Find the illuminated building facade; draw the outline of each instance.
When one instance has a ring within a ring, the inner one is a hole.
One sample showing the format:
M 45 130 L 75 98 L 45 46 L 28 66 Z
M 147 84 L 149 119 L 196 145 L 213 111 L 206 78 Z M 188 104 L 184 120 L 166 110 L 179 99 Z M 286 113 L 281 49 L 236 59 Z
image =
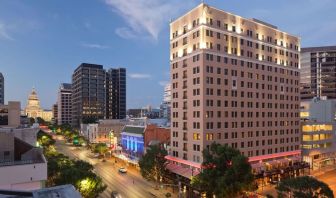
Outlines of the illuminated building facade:
M 296 161 L 300 161 L 300 114 L 299 76 L 300 39 L 277 29 L 277 27 L 255 19 L 247 19 L 215 8 L 202 3 L 170 24 L 170 60 L 172 95 L 171 108 L 171 147 L 169 159 L 172 163 L 187 167 L 198 169 L 203 160 L 201 152 L 215 142 L 241 150 L 242 154 L 248 157 L 252 167 L 258 171 L 264 171 L 282 165 L 289 165 Z
M 46 110 L 42 109 L 40 105 L 40 101 L 37 94 L 36 89 L 35 91 L 34 87 L 31 93 L 28 97 L 28 98 L 27 104 L 24 110 L 24 114 L 28 117 L 33 118 L 35 119 L 39 117 L 46 121 L 51 121 L 53 117 L 53 112 L 50 110 Z
M 336 106 L 336 100 L 320 100 L 315 98 L 314 100 L 301 102 L 301 109 L 302 137 L 302 150 L 303 160 L 309 163 L 313 170 L 324 168 L 324 167 L 334 165 L 336 157 L 336 147 L 335 143 L 336 139 L 334 131 L 336 126 L 335 118 Z
M 301 48 L 301 64 L 300 73 L 301 79 L 300 81 L 301 87 L 300 91 L 302 100 L 309 100 L 315 97 L 321 98 L 325 97 L 329 99 L 336 99 L 336 69 L 335 71 L 336 63 L 336 46 L 328 46 L 324 47 L 319 47 Z
M 88 121 L 103 119 L 105 116 L 105 107 L 106 91 L 105 85 L 106 73 L 102 65 L 90 64 L 86 63 L 82 63 L 74 72 L 72 76 L 72 97 L 71 95 L 72 103 L 72 115 L 71 117 L 73 126 L 80 126 L 80 123 Z
M 67 83 L 62 83 L 59 88 L 58 94 L 57 107 L 57 122 L 59 125 L 66 124 L 71 124 L 72 112 L 72 93 L 71 84 Z

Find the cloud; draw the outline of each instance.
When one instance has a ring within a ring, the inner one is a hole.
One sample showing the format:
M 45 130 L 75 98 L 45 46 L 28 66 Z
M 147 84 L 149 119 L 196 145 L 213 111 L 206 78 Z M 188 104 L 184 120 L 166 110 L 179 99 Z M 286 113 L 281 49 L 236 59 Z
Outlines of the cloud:
M 128 28 L 123 27 L 121 28 L 117 28 L 115 31 L 116 34 L 122 38 L 127 39 L 132 39 L 137 37 L 137 35 Z
M 128 25 L 130 29 L 120 29 L 115 32 L 120 36 L 124 38 L 134 38 L 127 36 L 123 37 L 123 33 L 127 31 L 127 35 L 132 35 L 143 36 L 143 32 L 149 34 L 153 39 L 157 40 L 160 32 L 165 26 L 167 26 L 170 19 L 176 16 L 194 5 L 194 3 L 189 1 L 189 2 L 178 0 L 118 0 L 105 0 L 105 3 L 113 9 L 117 13 L 124 18 Z
M 164 86 L 165 86 L 170 82 L 166 81 L 159 81 L 159 85 Z
M 0 39 L 10 40 L 14 40 L 12 37 L 8 32 L 8 26 L 1 22 L 0 23 Z
M 137 73 L 133 73 L 128 75 L 130 78 L 137 79 L 150 79 L 151 77 L 151 75 L 149 74 L 143 74 Z
M 109 48 L 109 46 L 97 44 L 89 43 L 82 43 L 81 46 L 87 48 L 101 49 L 105 49 Z

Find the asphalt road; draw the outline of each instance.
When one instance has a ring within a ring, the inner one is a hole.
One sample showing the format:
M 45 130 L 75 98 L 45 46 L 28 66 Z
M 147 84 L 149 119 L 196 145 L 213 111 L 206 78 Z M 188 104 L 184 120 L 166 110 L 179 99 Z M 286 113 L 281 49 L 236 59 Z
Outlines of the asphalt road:
M 325 173 L 319 176 L 317 176 L 317 180 L 318 178 L 319 180 L 325 182 L 333 191 L 335 197 L 336 195 L 336 170 L 332 170 L 332 171 L 325 172 Z
M 140 198 L 165 197 L 165 195 L 168 191 L 163 189 L 157 190 L 154 189 L 154 184 L 151 183 L 143 179 L 139 172 L 135 168 L 126 166 L 124 162 L 120 161 L 115 164 L 115 159 L 110 159 L 103 163 L 102 160 L 95 158 L 93 154 L 90 151 L 83 147 L 74 147 L 70 145 L 65 144 L 63 140 L 62 141 L 59 136 L 56 140 L 56 150 L 70 157 L 86 161 L 90 163 L 94 166 L 94 171 L 102 178 L 104 183 L 107 185 L 107 189 L 99 197 L 109 198 L 112 191 L 116 191 L 120 193 L 123 198 Z M 125 174 L 117 172 L 120 167 L 127 167 L 128 172 Z M 177 197 L 175 194 L 171 197 Z

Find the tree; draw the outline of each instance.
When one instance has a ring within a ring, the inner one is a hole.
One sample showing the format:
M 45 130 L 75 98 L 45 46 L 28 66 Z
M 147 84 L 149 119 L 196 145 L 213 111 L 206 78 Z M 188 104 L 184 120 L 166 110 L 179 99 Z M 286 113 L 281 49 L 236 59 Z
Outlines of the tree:
M 166 162 L 165 156 L 167 155 L 167 151 L 163 149 L 164 148 L 160 145 L 151 145 L 147 150 L 145 155 L 139 160 L 140 172 L 143 177 L 148 180 L 151 181 L 159 182 L 163 175 L 165 174 L 167 161 Z
M 37 141 L 42 147 L 46 149 L 48 147 L 52 145 L 54 145 L 55 141 L 52 137 L 52 136 L 48 134 L 41 130 L 39 130 L 39 132 L 37 134 Z
M 299 177 L 287 179 L 280 182 L 279 186 L 276 187 L 278 193 L 278 197 L 281 198 L 290 197 L 288 196 L 295 198 L 334 198 L 333 192 L 329 187 L 328 185 L 312 177 L 306 176 L 302 176 L 304 177 Z
M 210 196 L 214 194 L 217 197 L 235 197 L 240 194 L 245 190 L 254 190 L 252 168 L 248 162 L 248 158 L 243 155 L 237 150 L 227 146 L 214 143 L 209 147 L 211 148 L 203 150 L 203 156 L 204 160 L 202 164 L 202 172 L 198 175 L 192 178 L 191 183 L 193 187 L 200 190 Z
M 75 186 L 79 191 L 83 197 L 87 198 L 96 197 L 102 192 L 106 189 L 106 185 L 102 181 L 102 179 L 93 172 L 93 166 L 85 161 L 79 160 L 70 160 L 67 156 L 57 153 L 52 155 L 48 156 L 48 177 L 47 186 L 54 186 L 58 185 L 71 184 Z
M 108 148 L 106 144 L 104 143 L 99 143 L 95 145 L 94 150 L 95 153 L 99 153 L 100 156 L 104 156 L 105 158 L 105 154 L 108 150 Z

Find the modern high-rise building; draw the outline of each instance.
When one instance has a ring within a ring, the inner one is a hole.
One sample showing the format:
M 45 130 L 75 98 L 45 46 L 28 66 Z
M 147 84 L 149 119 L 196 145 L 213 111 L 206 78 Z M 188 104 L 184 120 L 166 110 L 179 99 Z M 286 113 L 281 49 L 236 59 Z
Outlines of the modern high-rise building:
M 270 170 L 280 164 L 289 166 L 300 159 L 301 152 L 300 147 L 301 140 L 300 127 L 299 63 L 300 59 L 300 38 L 282 31 L 274 26 L 256 19 L 247 19 L 207 5 L 203 3 L 170 23 L 170 57 L 172 93 L 171 126 L 171 149 L 170 154 L 167 158 L 174 165 L 190 166 L 199 170 L 203 160 L 201 152 L 215 142 L 238 149 L 248 158 L 256 174 L 262 174 L 261 170 Z M 190 175 L 183 174 L 191 177 L 197 171 L 190 171 Z M 173 168 L 173 172 L 179 170 Z
M 125 119 L 126 117 L 126 69 L 124 68 L 112 68 L 107 71 L 106 76 L 106 118 L 109 119 Z
M 106 86 L 105 88 L 106 73 L 102 65 L 83 63 L 75 69 L 75 70 L 72 76 L 72 125 L 78 127 L 83 121 L 86 122 L 105 118 Z
M 58 104 L 57 103 L 52 106 L 52 111 L 53 117 L 52 121 L 56 124 L 58 123 Z
M 336 161 L 336 136 L 334 132 L 336 127 L 335 115 L 336 109 L 336 99 L 329 99 L 327 100 L 319 98 L 315 98 L 308 101 L 302 101 L 301 104 L 301 112 L 300 112 L 302 128 L 302 150 L 303 160 L 309 163 L 313 170 L 325 168 L 326 167 L 335 165 Z
M 2 73 L 0 71 L 0 104 L 4 104 L 4 77 Z
M 169 82 L 166 86 L 165 84 L 164 90 L 163 101 L 160 106 L 160 117 L 167 118 L 169 120 L 170 120 L 171 112 L 171 101 L 172 97 L 171 92 L 171 85 Z
M 323 47 L 317 47 L 301 48 L 301 69 L 300 67 L 301 82 L 300 80 L 301 87 L 300 91 L 302 100 L 309 100 L 315 97 L 321 98 L 325 97 L 328 99 L 336 99 L 336 69 L 335 71 L 336 63 L 336 46 L 327 46 Z
M 72 93 L 71 84 L 67 83 L 62 83 L 59 88 L 58 94 L 57 107 L 57 122 L 59 125 L 66 124 L 71 124 L 72 118 Z

